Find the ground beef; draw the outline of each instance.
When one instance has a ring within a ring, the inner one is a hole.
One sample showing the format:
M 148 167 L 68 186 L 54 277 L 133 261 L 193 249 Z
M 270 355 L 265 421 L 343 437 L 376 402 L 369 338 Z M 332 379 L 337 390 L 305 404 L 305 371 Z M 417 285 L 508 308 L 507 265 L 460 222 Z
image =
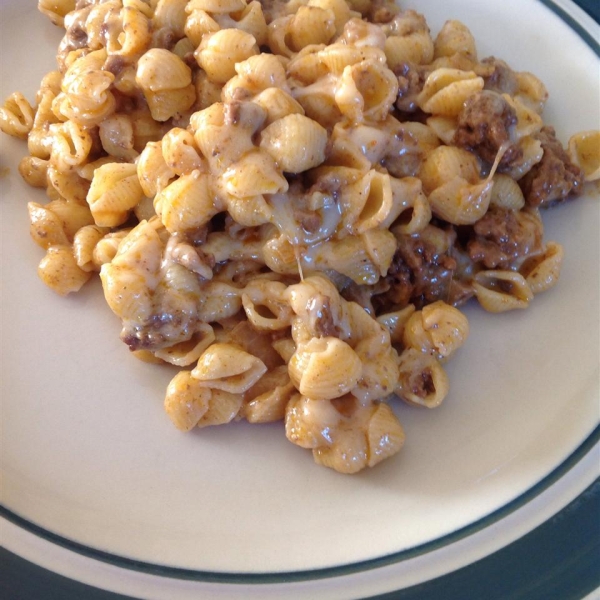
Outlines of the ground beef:
M 519 182 L 528 205 L 536 207 L 545 207 L 581 194 L 583 190 L 584 177 L 582 171 L 572 163 L 568 155 L 556 137 L 554 128 L 546 125 L 535 137 L 541 142 L 543 153 L 541 161 L 534 166 Z
M 408 377 L 408 390 L 416 396 L 423 399 L 435 392 L 435 387 L 432 374 L 430 369 L 426 368 L 421 371 L 412 372 Z
M 458 126 L 454 138 L 455 144 L 473 152 L 482 160 L 491 165 L 496 158 L 499 148 L 510 139 L 508 129 L 518 121 L 514 110 L 503 97 L 492 91 L 482 91 L 470 96 L 466 101 L 458 119 Z M 504 167 L 521 157 L 522 151 L 517 145 L 510 146 L 503 155 L 500 165 Z
M 497 268 L 506 269 L 515 261 L 541 249 L 543 232 L 542 224 L 538 216 L 527 211 L 517 211 L 500 208 L 492 208 L 473 226 L 473 236 L 466 245 L 470 257 L 473 262 L 482 264 L 489 269 Z
M 61 72 L 65 72 L 67 68 L 66 59 L 70 52 L 80 49 L 85 49 L 88 44 L 88 35 L 85 26 L 85 22 L 90 9 L 85 6 L 78 10 L 71 12 L 65 23 L 65 34 L 60 43 L 57 56 L 57 59 Z
M 299 194 L 306 194 L 310 195 L 314 193 L 319 193 L 330 196 L 333 198 L 337 198 L 343 185 L 343 180 L 338 173 L 334 170 L 322 173 L 313 184 L 311 184 L 312 178 L 306 177 L 300 180 L 301 185 L 298 189 Z M 328 148 L 326 148 L 326 156 L 332 151 Z
M 275 19 L 287 15 L 287 2 L 284 0 L 260 0 L 261 7 L 267 24 L 268 24 Z
M 494 57 L 489 57 L 481 60 L 481 68 L 484 70 L 481 74 L 485 82 L 484 89 L 499 93 L 500 94 L 506 93 L 512 96 L 518 91 L 518 82 L 514 71 L 503 61 Z
M 309 300 L 307 307 L 309 316 L 309 328 L 319 337 L 339 337 L 339 329 L 335 322 L 331 309 L 329 297 L 323 294 L 318 294 Z
M 313 211 L 303 209 L 299 207 L 294 207 L 294 217 L 296 221 L 304 231 L 310 234 L 314 234 L 318 232 L 322 224 L 322 216 Z
M 369 7 L 366 16 L 368 21 L 375 23 L 388 23 L 397 15 L 400 10 L 396 3 L 389 0 L 373 0 L 369 3 Z
M 382 293 L 373 296 L 373 305 L 377 313 L 401 308 L 413 302 L 418 308 L 439 300 L 449 300 L 452 278 L 457 265 L 456 261 L 447 252 L 441 253 L 429 242 L 416 234 L 415 235 L 398 235 L 398 246 L 387 274 L 383 281 Z
M 116 76 L 118 76 L 128 64 L 125 58 L 121 56 L 117 55 L 109 55 L 106 60 L 103 69 L 110 72 Z
M 224 104 L 224 124 L 228 126 L 237 125 L 242 117 L 243 103 L 249 100 L 251 94 L 247 89 L 240 87 L 233 89 L 230 100 Z
M 395 68 L 394 72 L 398 80 L 398 95 L 395 105 L 397 109 L 405 113 L 412 113 L 418 109 L 417 102 L 417 96 L 422 90 L 427 76 L 429 72 L 427 68 L 422 67 L 406 62 Z
M 154 31 L 152 37 L 152 47 L 158 48 L 162 48 L 170 50 L 174 47 L 179 38 L 176 33 L 172 28 L 168 27 L 163 27 Z
M 128 346 L 131 351 L 140 350 L 157 350 L 181 342 L 189 340 L 193 336 L 196 319 L 180 311 L 172 311 L 168 310 L 156 312 L 148 321 L 142 324 L 131 321 L 124 322 L 120 337 Z

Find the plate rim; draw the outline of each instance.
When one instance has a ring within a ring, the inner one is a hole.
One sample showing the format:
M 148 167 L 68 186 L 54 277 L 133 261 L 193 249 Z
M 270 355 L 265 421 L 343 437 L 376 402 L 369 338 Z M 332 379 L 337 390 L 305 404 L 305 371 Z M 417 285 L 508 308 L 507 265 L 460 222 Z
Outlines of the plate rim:
M 558 481 L 587 455 L 600 441 L 600 423 L 577 448 L 561 463 L 546 476 L 520 495 L 500 508 L 480 519 L 466 526 L 423 544 L 394 553 L 362 561 L 318 569 L 312 569 L 292 571 L 246 573 L 188 569 L 142 561 L 95 549 L 52 532 L 27 520 L 0 504 L 0 516 L 20 528 L 49 542 L 88 558 L 132 571 L 173 579 L 213 583 L 246 584 L 270 584 L 294 582 L 303 582 L 343 576 L 372 570 L 419 557 L 464 539 L 496 523 L 531 501 Z

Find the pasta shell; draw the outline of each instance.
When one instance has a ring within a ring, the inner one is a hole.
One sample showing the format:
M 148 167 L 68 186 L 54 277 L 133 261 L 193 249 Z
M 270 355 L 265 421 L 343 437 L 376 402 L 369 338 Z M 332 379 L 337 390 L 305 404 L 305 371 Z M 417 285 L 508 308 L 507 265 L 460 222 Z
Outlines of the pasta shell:
M 196 367 L 192 370 L 192 376 L 208 387 L 221 390 L 235 394 L 242 394 L 252 387 L 264 374 L 267 369 L 263 362 L 258 358 L 231 344 L 219 343 L 213 343 L 201 356 Z
M 72 5 L 69 3 L 58 3 L 53 0 L 40 0 L 38 4 L 38 10 L 49 18 L 52 23 L 62 27 L 64 24 L 64 18 L 72 9 Z
M 87 204 L 83 205 L 73 201 L 68 201 L 60 199 L 53 201 L 46 205 L 46 209 L 54 213 L 59 219 L 63 229 L 69 240 L 72 240 L 79 228 L 95 223 Z
M 91 275 L 91 273 L 81 270 L 78 266 L 72 251 L 71 247 L 62 245 L 48 247 L 46 255 L 39 264 L 38 269 L 38 275 L 43 282 L 54 291 L 61 295 L 66 295 L 70 293 L 79 291 L 83 285 L 87 282 Z
M 261 147 L 269 153 L 275 160 L 280 169 L 285 172 L 298 173 L 305 171 L 322 163 L 325 158 L 325 148 L 327 141 L 327 132 L 318 122 L 298 113 L 285 116 L 266 127 L 261 134 Z
M 386 346 L 376 345 L 377 351 L 372 353 L 373 344 L 368 340 L 363 340 L 354 348 L 362 363 L 362 373 L 358 384 L 351 393 L 363 404 L 388 397 L 393 393 L 398 384 L 397 353 L 394 349 L 389 347 L 389 341 Z
M 256 286 L 247 286 L 244 294 L 242 294 L 242 303 L 248 319 L 255 329 L 267 331 L 275 331 L 287 328 L 291 323 L 292 312 L 288 304 L 282 301 L 280 292 L 278 282 L 265 282 L 261 289 L 256 289 Z
M 131 321 L 135 323 L 144 323 L 151 317 L 154 308 L 147 280 L 143 275 L 131 269 L 117 266 L 109 263 L 101 266 L 100 275 L 106 301 L 113 312 L 123 320 Z
M 154 10 L 153 19 L 153 24 L 157 30 L 163 27 L 169 27 L 179 39 L 185 35 L 184 29 L 186 18 L 185 10 L 188 0 L 159 0 Z
M 287 405 L 290 399 L 295 392 L 295 388 L 291 382 L 285 365 L 281 365 L 263 376 L 245 395 L 246 399 L 250 398 L 243 408 L 243 414 L 247 421 L 253 423 L 263 423 L 277 421 L 284 419 Z
M 277 339 L 272 342 L 272 346 L 286 364 L 287 364 L 293 355 L 296 349 L 296 345 L 292 338 L 288 338 Z
M 215 335 L 213 329 L 209 324 L 202 323 L 197 326 L 197 330 L 189 340 L 161 349 L 155 351 L 155 356 L 168 363 L 181 367 L 188 366 L 198 360 L 202 354 L 215 340 Z
M 451 57 L 456 54 L 463 54 L 475 61 L 477 57 L 476 46 L 474 38 L 470 31 L 462 22 L 455 20 L 447 20 L 436 37 L 434 54 L 435 58 L 444 57 Z
M 376 405 L 367 427 L 368 466 L 372 467 L 400 451 L 405 441 L 405 435 L 402 426 L 389 405 L 383 402 Z
M 139 203 L 143 196 L 143 191 L 139 182 L 136 165 L 125 163 L 107 163 L 96 169 L 88 194 L 87 200 L 96 224 L 103 227 L 114 227 L 123 223 L 127 218 L 130 210 Z
M 439 139 L 443 141 L 445 145 L 452 146 L 457 127 L 457 122 L 455 117 L 433 116 L 428 118 L 426 122 L 428 127 L 430 127 Z
M 25 156 L 20 162 L 18 167 L 19 173 L 26 183 L 33 187 L 41 188 L 45 188 L 47 184 L 47 176 L 49 164 L 47 160 L 41 159 L 34 156 Z
M 538 294 L 551 288 L 557 283 L 560 273 L 564 256 L 564 250 L 562 246 L 555 242 L 548 242 L 545 250 L 542 256 L 532 259 L 532 264 L 526 262 L 522 271 L 533 294 Z
M 321 8 L 330 10 L 333 12 L 335 20 L 336 34 L 341 34 L 345 24 L 351 17 L 351 12 L 348 3 L 344 0 L 310 0 L 309 6 L 316 6 Z
M 406 177 L 399 179 L 392 178 L 392 210 L 382 225 L 388 228 L 394 225 L 393 232 L 397 234 L 410 235 L 422 231 L 430 223 L 432 216 L 431 205 L 422 190 L 422 182 L 417 178 Z
M 195 141 L 191 133 L 185 129 L 177 128 L 173 128 L 162 137 L 161 148 L 165 162 L 177 175 L 184 175 L 196 170 L 203 170 L 206 168 L 195 146 Z
M 92 145 L 92 140 L 91 136 L 87 130 L 73 121 L 68 121 L 64 123 L 50 125 L 49 129 L 51 137 L 51 148 L 50 159 L 52 164 L 57 167 L 59 171 L 65 172 L 76 166 L 81 165 L 87 158 L 90 152 Z
M 460 177 L 458 177 L 434 190 L 429 196 L 429 200 L 433 214 L 455 225 L 470 225 L 482 218 L 487 211 L 491 200 L 491 194 L 493 185 L 493 181 L 484 181 L 479 184 L 471 185 Z
M 473 72 L 467 72 L 450 69 L 438 69 L 430 74 L 425 83 L 423 90 L 417 98 L 418 105 L 426 113 L 448 117 L 455 117 L 460 113 L 467 98 L 473 94 L 483 89 L 484 81 L 481 77 L 477 77 Z
M 222 14 L 233 12 L 237 12 L 244 9 L 246 6 L 245 0 L 190 0 L 186 6 L 186 12 L 190 12 L 198 10 L 209 12 L 209 13 Z
M 123 238 L 119 244 L 117 253 L 111 265 L 136 271 L 146 278 L 150 287 L 155 288 L 158 283 L 158 273 L 161 263 L 163 244 L 156 230 L 156 223 L 151 221 L 147 222 L 142 221 Z
M 430 152 L 421 165 L 419 171 L 419 177 L 422 182 L 424 192 L 428 195 L 433 191 L 446 183 L 450 182 L 459 177 L 470 183 L 475 183 L 479 181 L 479 167 L 476 159 L 474 155 L 463 149 L 449 146 L 439 146 Z
M 348 428 L 336 432 L 334 443 L 329 446 L 323 446 L 313 449 L 313 457 L 316 463 L 344 474 L 353 474 L 365 468 L 368 464 L 368 460 L 369 451 L 366 433 L 362 429 L 356 428 Z
M 469 330 L 468 321 L 462 313 L 452 306 L 440 300 L 412 314 L 405 324 L 403 335 L 403 343 L 405 347 L 410 347 L 434 356 L 440 361 L 448 359 L 464 342 L 468 336 Z
M 340 76 L 347 66 L 351 66 L 369 58 L 376 59 L 381 57 L 381 52 L 370 48 L 361 48 L 340 43 L 336 43 L 328 46 L 323 50 L 319 52 L 319 60 L 327 69 L 332 75 Z
M 434 408 L 440 405 L 449 391 L 449 383 L 447 375 L 439 361 L 434 357 L 414 348 L 407 348 L 401 354 L 398 361 L 399 377 L 398 387 L 395 391 L 396 395 L 408 403 L 429 408 Z
M 48 184 L 57 192 L 61 199 L 78 204 L 86 205 L 86 198 L 89 188 L 89 181 L 78 174 L 76 169 L 66 172 L 61 172 L 54 166 L 49 163 L 47 171 Z M 50 196 L 50 191 L 48 188 L 47 192 Z
M 101 267 L 101 266 L 112 261 L 116 256 L 120 243 L 128 234 L 131 230 L 125 229 L 105 235 L 99 242 L 93 250 L 93 262 L 98 271 Z
M 302 88 L 297 88 L 293 90 L 294 97 L 300 104 L 305 112 L 306 116 L 318 122 L 324 127 L 332 127 L 342 118 L 342 114 L 333 96 L 333 90 L 322 88 L 320 85 L 315 84 Z
M 131 351 L 132 356 L 144 363 L 151 364 L 156 364 L 165 365 L 164 361 L 158 358 L 149 350 L 142 349 L 138 350 Z
M 179 114 L 184 113 L 190 109 L 196 100 L 196 92 L 194 84 L 174 90 L 162 90 L 155 92 L 148 90 L 144 93 L 152 118 L 156 121 L 160 122 L 164 122 Z
M 315 6 L 300 6 L 294 15 L 288 26 L 287 44 L 294 51 L 298 51 L 310 45 L 317 44 L 324 44 L 328 43 L 335 33 L 336 29 L 333 11 Z
M 147 144 L 161 138 L 166 130 L 166 126 L 161 122 L 156 121 L 152 116 L 149 108 L 144 107 L 135 110 L 130 114 L 134 138 L 134 149 L 138 152 L 142 152 Z
M 377 269 L 382 277 L 386 275 L 391 264 L 392 260 L 397 248 L 397 241 L 394 235 L 390 231 L 383 229 L 373 229 L 366 232 L 360 236 L 368 255 Z
M 5 133 L 22 139 L 26 139 L 34 124 L 34 117 L 35 111 L 23 95 L 17 92 L 10 95 L 0 109 L 0 129 Z
M 524 195 L 518 183 L 513 178 L 503 174 L 495 174 L 493 178 L 493 186 L 491 194 L 490 204 L 502 208 L 513 210 L 519 210 L 524 207 L 525 203 Z
M 69 241 L 60 218 L 51 210 L 47 207 L 30 201 L 27 206 L 29 214 L 30 226 L 30 235 L 34 242 L 44 249 L 57 245 L 68 245 Z
M 245 198 L 267 194 L 274 194 L 287 191 L 289 186 L 287 181 L 279 171 L 272 157 L 266 151 L 253 151 L 245 155 L 225 171 L 222 178 L 227 192 L 236 198 Z
M 326 299 L 333 320 L 338 323 L 341 318 L 341 311 L 342 309 L 341 300 L 337 289 L 331 280 L 321 275 L 312 275 L 305 278 L 300 283 L 288 286 L 282 296 L 294 312 L 305 320 L 309 319 L 314 308 L 314 302 L 315 298 L 322 298 Z
M 139 59 L 136 74 L 136 81 L 141 88 L 145 91 L 158 92 L 168 90 L 177 90 L 187 87 L 192 83 L 191 70 L 177 55 L 163 48 L 153 48 L 149 50 Z
M 220 27 L 219 25 L 206 11 L 192 8 L 191 4 L 188 4 L 186 8 L 189 15 L 186 20 L 184 28 L 185 33 L 196 49 L 200 44 L 204 35 L 219 31 Z
M 197 423 L 197 427 L 201 428 L 209 426 L 220 425 L 229 423 L 238 416 L 243 404 L 243 394 L 233 393 L 218 389 L 212 389 L 208 405 L 208 409 Z
M 544 152 L 540 141 L 530 136 L 525 136 L 518 142 L 518 146 L 522 152 L 522 159 L 508 169 L 503 170 L 505 174 L 515 180 L 519 180 L 524 175 L 531 170 L 533 166 L 541 161 Z
M 327 241 L 311 248 L 306 253 L 306 258 L 314 261 L 315 266 L 320 270 L 331 269 L 351 279 L 359 285 L 371 285 L 377 283 L 381 275 L 381 268 L 375 264 L 369 253 L 362 238 L 352 237 L 347 237 L 339 241 Z
M 304 115 L 304 109 L 290 94 L 279 88 L 270 87 L 262 91 L 253 98 L 253 102 L 262 107 L 266 112 L 266 118 L 265 125 L 267 126 L 288 115 L 295 114 Z
M 260 53 L 253 35 L 238 29 L 223 29 L 218 31 L 204 35 L 195 55 L 197 63 L 206 73 L 210 80 L 223 84 L 236 75 L 235 64 L 241 62 L 252 56 Z
M 407 35 L 393 35 L 386 38 L 385 45 L 385 52 L 389 68 L 393 70 L 408 62 L 416 64 L 429 64 L 433 58 L 434 48 L 433 41 L 427 32 L 418 31 Z
M 490 270 L 477 273 L 472 285 L 479 302 L 484 309 L 490 312 L 504 312 L 509 310 L 526 308 L 534 296 L 528 283 L 520 273 L 512 271 Z
M 343 223 L 355 233 L 363 233 L 380 225 L 387 219 L 392 209 L 393 201 L 391 181 L 389 175 L 380 173 L 371 169 L 365 176 L 355 183 L 350 185 L 345 193 L 341 194 L 340 201 Z
M 377 121 L 385 118 L 396 100 L 398 91 L 398 81 L 396 76 L 386 67 L 373 60 L 367 60 L 345 68 L 335 95 L 335 101 L 342 114 L 355 121 L 359 121 L 365 118 Z
M 337 338 L 329 337 L 314 338 L 297 349 L 288 366 L 290 378 L 301 394 L 313 399 L 327 400 L 339 397 L 351 391 L 360 379 L 362 368 L 361 361 L 349 345 Z
M 188 431 L 195 427 L 208 410 L 211 393 L 209 389 L 200 386 L 198 381 L 194 379 L 189 371 L 180 371 L 171 381 L 168 385 L 164 403 L 165 410 L 175 426 L 182 431 Z
M 516 114 L 517 122 L 514 128 L 514 135 L 519 139 L 536 134 L 540 131 L 543 125 L 542 117 L 533 109 L 527 106 L 517 98 L 512 97 L 506 93 L 501 95 L 505 100 L 514 110 Z
M 238 87 L 242 87 L 255 92 L 269 88 L 287 90 L 286 72 L 282 63 L 277 56 L 269 54 L 260 54 L 251 56 L 247 59 L 234 65 L 238 77 L 232 78 L 238 82 Z M 228 83 L 223 90 L 230 88 Z
M 107 48 L 111 54 L 122 56 L 135 60 L 145 51 L 152 41 L 152 25 L 149 17 L 152 11 L 148 6 L 141 2 L 128 1 L 120 12 L 120 17 L 122 21 L 122 32 L 114 38 L 107 36 Z M 175 18 L 173 18 L 171 24 L 172 28 L 182 31 Z
M 595 181 L 600 179 L 600 130 L 580 132 L 570 137 L 568 144 L 568 152 L 572 162 L 582 170 L 586 181 Z
M 421 312 L 423 326 L 429 335 L 439 359 L 447 359 L 459 348 L 463 345 L 469 334 L 469 324 L 466 316 L 460 311 L 454 307 L 442 301 L 438 301 L 424 307 Z
M 196 229 L 207 223 L 217 213 L 209 185 L 209 176 L 198 171 L 194 171 L 189 174 L 183 176 L 171 183 L 160 192 L 155 199 L 155 207 L 160 207 L 161 219 L 167 230 L 172 234 Z
M 410 304 L 401 310 L 383 314 L 377 317 L 377 322 L 384 326 L 389 332 L 392 343 L 397 344 L 403 340 L 404 329 L 407 322 L 415 310 L 414 304 Z
M 234 27 L 250 34 L 256 39 L 256 42 L 259 47 L 267 44 L 268 30 L 262 8 L 262 4 L 257 1 L 252 1 L 241 11 L 233 13 L 217 15 L 213 15 L 216 21 L 218 22 L 222 29 Z
M 541 80 L 530 72 L 516 72 L 515 76 L 518 86 L 518 91 L 517 96 L 532 108 L 536 113 L 541 114 L 543 110 L 549 95 L 547 89 Z
M 272 212 L 271 208 L 267 203 L 263 195 L 259 194 L 253 196 L 240 198 L 233 196 L 227 197 L 225 203 L 227 211 L 234 221 L 240 225 L 247 227 L 257 227 L 269 223 L 272 219 Z M 266 179 L 261 179 L 259 181 L 261 185 Z
M 357 180 L 371 168 L 371 163 L 364 154 L 361 147 L 359 146 L 343 132 L 340 134 L 341 128 L 335 129 L 330 139 L 330 148 L 326 159 L 323 165 L 327 165 L 331 168 L 322 167 L 314 171 L 317 177 L 321 172 L 326 173 L 331 172 L 332 168 L 336 168 L 335 173 L 340 175 L 340 179 L 345 184 Z
M 100 267 L 94 261 L 94 250 L 99 243 L 110 230 L 106 228 L 101 228 L 95 225 L 88 225 L 78 230 L 74 237 L 73 246 L 73 250 L 78 266 L 85 271 L 99 271 Z
M 285 431 L 287 439 L 296 445 L 306 448 L 316 448 L 326 446 L 332 443 L 331 434 L 337 426 L 341 419 L 341 415 L 330 402 L 310 399 L 296 393 L 288 402 L 285 411 Z
M 306 85 L 313 83 L 329 73 L 321 52 L 326 47 L 323 45 L 310 45 L 302 49 L 290 59 L 286 69 L 288 77 L 292 78 L 296 81 Z
M 232 317 L 238 313 L 242 307 L 241 296 L 241 291 L 237 288 L 224 282 L 215 281 L 211 281 L 203 287 L 204 295 L 201 300 L 197 309 L 198 320 L 209 323 Z

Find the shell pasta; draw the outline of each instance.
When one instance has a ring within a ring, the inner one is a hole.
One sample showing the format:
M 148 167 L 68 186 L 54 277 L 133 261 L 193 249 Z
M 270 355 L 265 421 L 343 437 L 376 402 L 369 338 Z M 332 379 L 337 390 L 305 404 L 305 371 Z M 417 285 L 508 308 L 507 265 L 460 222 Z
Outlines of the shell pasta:
M 72 294 L 98 273 L 108 307 L 121 319 L 121 339 L 137 359 L 170 365 L 177 370 L 166 391 L 163 409 L 181 432 L 243 420 L 258 424 L 283 421 L 282 432 L 290 442 L 311 451 L 316 463 L 343 473 L 356 473 L 398 453 L 405 441 L 401 410 L 439 407 L 450 391 L 445 365 L 467 340 L 470 324 L 458 307 L 471 299 L 491 313 L 526 308 L 558 281 L 565 252 L 560 244 L 544 239 L 542 210 L 577 196 L 600 176 L 600 131 L 576 132 L 564 147 L 542 116 L 549 92 L 535 75 L 515 70 L 498 58 L 478 56 L 476 41 L 466 25 L 451 19 L 433 33 L 422 15 L 388 0 L 109 0 L 39 1 L 38 9 L 65 32 L 57 53 L 57 69 L 44 77 L 34 100 L 13 92 L 0 107 L 0 130 L 28 143 L 18 171 L 27 183 L 46 192 L 48 202 L 28 202 L 31 239 L 45 251 L 37 270 L 42 281 L 59 295 Z

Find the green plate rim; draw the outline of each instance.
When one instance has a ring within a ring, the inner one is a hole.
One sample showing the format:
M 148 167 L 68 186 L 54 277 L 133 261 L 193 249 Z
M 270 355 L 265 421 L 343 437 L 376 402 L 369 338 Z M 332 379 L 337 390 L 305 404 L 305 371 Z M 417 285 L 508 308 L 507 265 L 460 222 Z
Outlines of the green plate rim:
M 536 484 L 516 498 L 499 509 L 471 524 L 434 540 L 399 552 L 359 562 L 318 569 L 298 571 L 252 573 L 232 572 L 221 572 L 185 569 L 140 561 L 98 550 L 63 537 L 35 524 L 0 505 L 0 515 L 19 527 L 52 543 L 87 557 L 122 568 L 158 576 L 178 579 L 220 583 L 255 584 L 298 582 L 342 576 L 385 566 L 407 560 L 428 553 L 472 535 L 504 518 L 524 505 L 540 494 L 561 478 L 577 464 L 600 440 L 600 425 L 597 425 L 584 442 L 557 467 Z

